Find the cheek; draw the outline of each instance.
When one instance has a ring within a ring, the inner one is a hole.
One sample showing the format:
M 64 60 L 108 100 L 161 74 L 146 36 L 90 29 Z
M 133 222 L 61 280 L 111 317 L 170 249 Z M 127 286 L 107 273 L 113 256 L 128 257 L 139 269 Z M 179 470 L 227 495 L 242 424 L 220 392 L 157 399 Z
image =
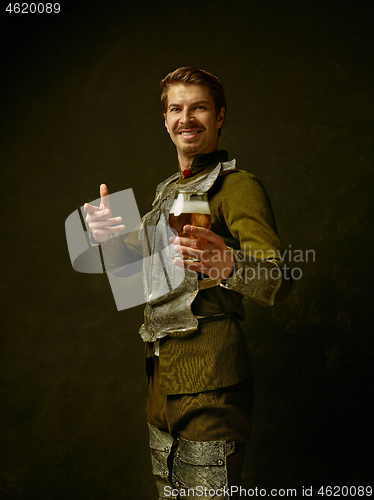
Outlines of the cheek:
M 176 126 L 174 121 L 170 120 L 168 122 L 168 126 L 167 128 L 169 133 L 172 133 L 174 131 L 175 127 Z

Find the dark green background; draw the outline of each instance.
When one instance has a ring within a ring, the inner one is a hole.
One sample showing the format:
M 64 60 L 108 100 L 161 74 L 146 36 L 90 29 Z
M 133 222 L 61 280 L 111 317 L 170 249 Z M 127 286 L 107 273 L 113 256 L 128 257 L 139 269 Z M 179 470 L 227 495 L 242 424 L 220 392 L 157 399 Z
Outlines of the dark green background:
M 247 302 L 247 318 L 243 324 L 253 364 L 257 396 L 251 437 L 241 483 L 246 487 L 296 488 L 325 485 L 369 485 L 372 477 L 373 342 L 371 321 L 373 301 L 372 250 L 373 64 L 372 27 L 368 10 L 370 2 L 276 1 L 135 2 L 82 0 L 68 3 L 63 15 L 41 19 L 3 17 L 0 144 L 2 192 L 2 320 L 0 380 L 1 412 L 0 498 L 13 499 L 155 499 L 148 452 L 145 407 L 146 390 L 143 366 L 143 344 L 137 332 L 142 319 L 142 307 L 117 312 L 107 277 L 76 273 L 71 266 L 63 228 L 66 217 L 85 202 L 97 198 L 99 183 L 106 182 L 111 192 L 133 188 L 141 215 L 149 210 L 156 184 L 177 170 L 175 151 L 163 125 L 159 101 L 159 81 L 168 72 L 184 64 L 204 68 L 218 75 L 226 88 L 228 109 L 220 144 L 244 168 L 260 177 L 271 199 L 282 241 L 287 249 L 315 250 L 316 260 L 292 264 L 302 268 L 303 278 L 295 282 L 293 293 L 286 301 L 268 309 Z

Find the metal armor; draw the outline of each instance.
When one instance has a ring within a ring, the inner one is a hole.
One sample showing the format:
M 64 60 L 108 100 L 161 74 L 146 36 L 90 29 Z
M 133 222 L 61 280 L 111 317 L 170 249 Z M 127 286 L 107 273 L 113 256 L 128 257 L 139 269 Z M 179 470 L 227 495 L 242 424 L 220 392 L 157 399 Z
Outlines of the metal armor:
M 174 458 L 173 467 L 173 483 L 180 493 L 181 498 L 192 499 L 200 497 L 208 500 L 219 497 L 225 500 L 230 498 L 228 495 L 228 474 L 227 470 L 226 457 L 235 451 L 235 442 L 226 443 L 226 441 L 210 441 L 204 442 L 188 441 L 179 436 L 178 441 L 179 447 Z
M 176 188 L 188 192 L 207 192 L 213 185 L 219 175 L 231 173 L 236 170 L 235 160 L 219 163 L 211 173 L 202 175 L 189 183 L 179 187 L 175 182 L 180 174 L 175 174 L 167 179 L 164 183 L 158 186 L 156 197 L 153 203 L 153 210 L 144 217 L 139 236 L 144 254 L 144 286 L 146 306 L 144 313 L 144 323 L 141 327 L 139 332 L 144 342 L 153 342 L 172 333 L 184 333 L 188 335 L 198 328 L 198 321 L 191 310 L 191 305 L 197 294 L 202 282 L 205 286 L 223 286 L 227 289 L 234 290 L 249 296 L 262 303 L 271 305 L 274 301 L 275 294 L 281 284 L 281 274 L 279 268 L 279 273 L 269 278 L 269 273 L 265 273 L 268 278 L 262 279 L 245 280 L 245 270 L 251 267 L 255 268 L 259 265 L 268 269 L 278 267 L 275 262 L 251 258 L 249 262 L 242 258 L 245 254 L 239 250 L 232 250 L 236 259 L 236 271 L 233 276 L 224 282 L 208 278 L 200 283 L 195 272 L 175 266 L 172 262 L 176 255 L 173 250 L 173 245 L 169 245 L 169 238 L 172 234 L 168 222 L 169 214 Z
M 183 498 L 189 499 L 202 498 L 209 500 L 218 496 L 224 500 L 229 500 L 229 491 L 227 465 L 227 456 L 235 451 L 235 442 L 211 441 L 204 442 L 190 441 L 178 436 L 178 447 L 174 457 L 172 469 L 172 484 L 170 481 L 169 458 L 172 451 L 173 439 L 168 433 L 160 430 L 149 424 L 149 441 L 151 452 L 152 472 L 155 477 L 159 500 L 164 500 L 172 498 L 178 498 L 177 493 Z
M 167 498 L 178 498 L 175 496 L 167 495 L 167 491 L 164 487 L 168 487 L 170 492 L 174 489 L 169 480 L 169 474 L 168 459 L 172 449 L 173 442 L 173 438 L 166 432 L 160 430 L 148 423 L 149 429 L 149 442 L 151 453 L 152 472 L 155 477 L 159 500 L 163 500 Z

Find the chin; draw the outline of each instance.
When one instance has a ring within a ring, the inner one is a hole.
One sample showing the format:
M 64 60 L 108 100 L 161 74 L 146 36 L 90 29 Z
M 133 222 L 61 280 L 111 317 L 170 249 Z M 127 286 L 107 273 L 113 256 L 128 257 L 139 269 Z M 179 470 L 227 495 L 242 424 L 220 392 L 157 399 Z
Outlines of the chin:
M 186 146 L 183 148 L 183 152 L 186 154 L 195 154 L 199 152 L 199 148 L 197 146 L 189 145 L 190 146 Z

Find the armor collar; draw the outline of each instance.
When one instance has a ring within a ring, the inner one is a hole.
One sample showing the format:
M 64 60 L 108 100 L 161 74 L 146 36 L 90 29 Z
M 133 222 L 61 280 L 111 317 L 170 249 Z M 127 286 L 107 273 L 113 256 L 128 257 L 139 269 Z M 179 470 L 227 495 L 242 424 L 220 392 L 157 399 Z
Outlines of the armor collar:
M 180 176 L 179 174 L 178 184 L 190 181 L 192 177 L 204 173 L 208 173 L 214 169 L 218 163 L 228 162 L 228 152 L 225 150 L 219 150 L 206 154 L 200 155 L 194 158 L 189 170 L 192 174 L 190 176 L 185 178 L 182 174 L 179 166 Z

